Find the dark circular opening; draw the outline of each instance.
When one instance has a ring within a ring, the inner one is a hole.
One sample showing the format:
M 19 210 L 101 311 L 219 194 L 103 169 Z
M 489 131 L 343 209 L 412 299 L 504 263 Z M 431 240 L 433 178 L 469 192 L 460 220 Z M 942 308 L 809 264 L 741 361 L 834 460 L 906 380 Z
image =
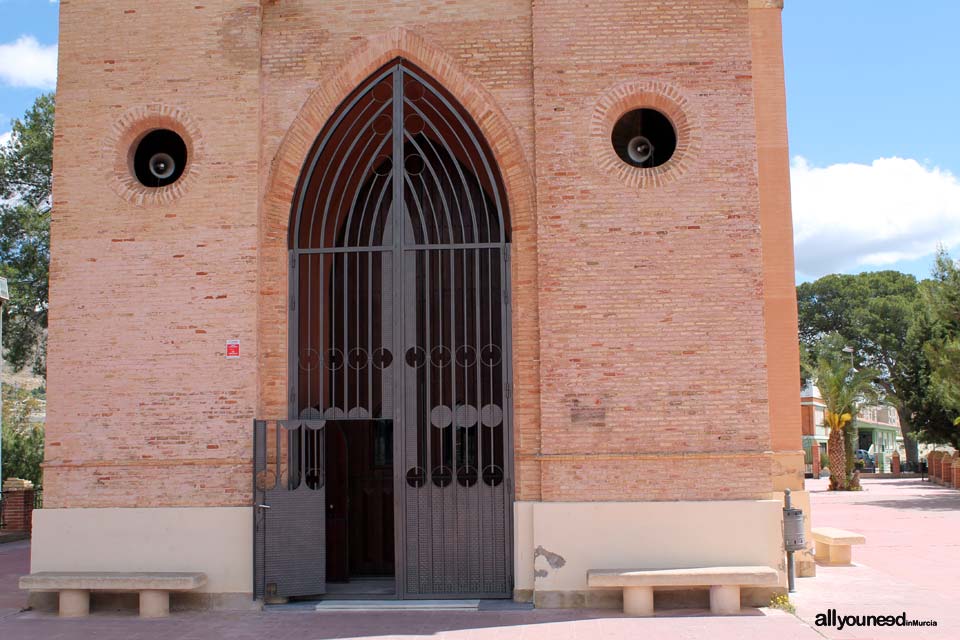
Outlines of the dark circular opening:
M 423 469 L 419 467 L 411 467 L 406 474 L 406 480 L 409 486 L 416 488 L 422 487 L 426 482 L 426 475 Z
M 451 484 L 453 477 L 452 470 L 446 466 L 434 467 L 432 474 L 432 479 L 435 486 L 440 487 L 445 487 Z
M 141 139 L 135 150 L 133 165 L 135 175 L 141 184 L 148 187 L 157 188 L 169 185 L 177 181 L 183 173 L 187 163 L 187 147 L 182 137 L 175 132 L 167 129 L 159 129 L 150 132 Z
M 488 465 L 483 469 L 482 476 L 485 483 L 490 486 L 497 486 L 502 483 L 504 476 L 503 470 L 501 467 L 494 465 Z
M 657 110 L 646 108 L 632 110 L 621 116 L 614 126 L 611 138 L 612 145 L 618 156 L 626 163 L 636 167 L 649 168 L 659 166 L 667 162 L 675 152 L 677 144 L 676 130 L 668 118 Z

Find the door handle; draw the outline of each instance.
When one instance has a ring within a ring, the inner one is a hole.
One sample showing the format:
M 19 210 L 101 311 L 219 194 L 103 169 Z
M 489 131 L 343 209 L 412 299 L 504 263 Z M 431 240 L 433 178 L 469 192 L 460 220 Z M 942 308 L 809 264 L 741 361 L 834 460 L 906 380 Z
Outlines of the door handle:
M 256 508 L 265 509 L 269 509 L 272 507 L 269 505 L 264 504 L 255 505 L 258 507 Z

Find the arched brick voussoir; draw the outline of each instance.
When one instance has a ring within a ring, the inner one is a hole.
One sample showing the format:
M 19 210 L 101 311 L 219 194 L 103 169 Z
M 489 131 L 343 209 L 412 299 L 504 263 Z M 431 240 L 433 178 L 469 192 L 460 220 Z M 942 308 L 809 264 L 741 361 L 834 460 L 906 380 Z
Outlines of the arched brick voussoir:
M 264 214 L 269 221 L 284 219 L 283 234 L 287 231 L 291 204 L 302 167 L 318 134 L 339 105 L 356 87 L 379 68 L 400 56 L 421 68 L 443 85 L 465 108 L 478 125 L 491 148 L 501 172 L 507 194 L 513 228 L 533 228 L 534 202 L 535 196 L 533 176 L 516 132 L 490 93 L 477 81 L 462 71 L 446 52 L 407 29 L 396 28 L 368 39 L 345 57 L 343 63 L 308 98 L 285 135 L 271 163 L 264 203 L 272 208 Z M 279 230 L 271 227 L 267 232 L 273 237 Z M 271 207 L 281 207 L 283 211 L 275 210 Z

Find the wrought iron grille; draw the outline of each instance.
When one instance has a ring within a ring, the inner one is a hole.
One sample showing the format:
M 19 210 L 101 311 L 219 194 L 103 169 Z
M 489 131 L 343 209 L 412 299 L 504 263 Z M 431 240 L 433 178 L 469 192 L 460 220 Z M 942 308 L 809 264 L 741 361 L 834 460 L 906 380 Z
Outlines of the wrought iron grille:
M 318 139 L 299 182 L 290 235 L 290 416 L 315 421 L 389 420 L 393 425 L 396 571 L 398 597 L 510 597 L 512 586 L 512 436 L 509 251 L 509 222 L 502 183 L 493 156 L 475 123 L 448 92 L 417 68 L 398 60 L 376 73 L 347 99 Z

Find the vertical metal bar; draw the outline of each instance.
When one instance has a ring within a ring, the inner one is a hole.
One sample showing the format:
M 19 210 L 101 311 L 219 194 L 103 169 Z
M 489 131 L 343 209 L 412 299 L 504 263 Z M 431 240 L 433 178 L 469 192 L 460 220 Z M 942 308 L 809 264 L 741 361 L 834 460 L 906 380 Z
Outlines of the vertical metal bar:
M 341 253 L 343 274 L 342 292 L 340 298 L 341 305 L 343 306 L 342 315 L 343 319 L 342 334 L 343 339 L 342 350 L 342 355 L 343 361 L 340 369 L 343 389 L 343 403 L 341 407 L 344 417 L 349 410 L 349 366 L 348 362 L 349 346 L 349 319 L 348 314 L 350 306 L 349 301 L 349 253 Z
M 392 70 L 393 93 L 392 100 L 392 191 L 391 216 L 393 243 L 391 254 L 393 267 L 393 317 L 388 320 L 394 324 L 393 347 L 398 374 L 394 376 L 394 514 L 395 582 L 396 596 L 402 599 L 406 597 L 406 508 L 408 487 L 404 481 L 405 467 L 409 462 L 405 459 L 406 431 L 409 427 L 405 422 L 406 399 L 403 390 L 407 373 L 403 366 L 404 319 L 403 236 L 403 220 L 404 204 L 402 162 L 403 140 L 403 79 L 400 64 Z
M 290 269 L 288 276 L 288 330 L 290 334 L 288 338 L 288 417 L 293 417 L 297 409 L 299 389 L 298 371 L 299 351 L 299 312 L 298 296 L 299 280 L 298 276 L 300 256 L 296 250 L 291 250 L 288 255 Z
M 503 318 L 502 332 L 504 336 L 503 363 L 504 369 L 504 377 L 507 382 L 509 393 L 505 399 L 503 408 L 504 424 L 503 435 L 505 451 L 504 458 L 504 470 L 505 482 L 509 479 L 506 489 L 505 512 L 506 545 L 505 552 L 507 589 L 513 584 L 514 567 L 513 550 L 513 538 L 515 490 L 514 447 L 514 403 L 515 389 L 513 377 L 512 324 L 512 260 L 510 243 L 506 243 L 502 250 L 503 254 L 502 267 L 503 272 L 502 281 L 506 294 L 506 302 Z
M 366 351 L 367 385 L 366 389 L 367 399 L 367 412 L 371 420 L 377 417 L 383 418 L 383 415 L 376 416 L 375 411 L 373 387 L 374 350 L 372 326 L 375 311 L 374 304 L 373 281 L 374 256 L 379 254 L 371 251 L 367 255 L 367 311 L 366 318 L 367 332 Z M 382 406 L 382 393 L 381 396 L 381 415 L 383 411 Z
M 481 552 L 478 558 L 478 581 L 483 591 L 485 583 L 484 558 L 485 557 L 483 520 L 484 490 L 483 474 L 485 461 L 483 453 L 483 425 L 482 418 L 483 396 L 482 331 L 481 259 L 480 259 L 481 249 L 472 249 L 474 264 L 473 287 L 475 334 L 476 395 L 478 416 L 476 433 L 475 437 L 477 442 L 477 479 L 475 492 L 477 500 L 477 546 Z
M 319 255 L 316 262 L 317 266 L 317 285 L 319 289 L 316 304 L 316 320 L 313 319 L 314 309 L 312 305 L 308 308 L 308 326 L 312 332 L 316 323 L 317 339 L 317 376 L 316 389 L 317 399 L 316 404 L 322 418 L 326 405 L 326 397 L 329 374 L 328 369 L 327 324 L 324 313 L 328 293 L 325 271 L 328 255 Z

